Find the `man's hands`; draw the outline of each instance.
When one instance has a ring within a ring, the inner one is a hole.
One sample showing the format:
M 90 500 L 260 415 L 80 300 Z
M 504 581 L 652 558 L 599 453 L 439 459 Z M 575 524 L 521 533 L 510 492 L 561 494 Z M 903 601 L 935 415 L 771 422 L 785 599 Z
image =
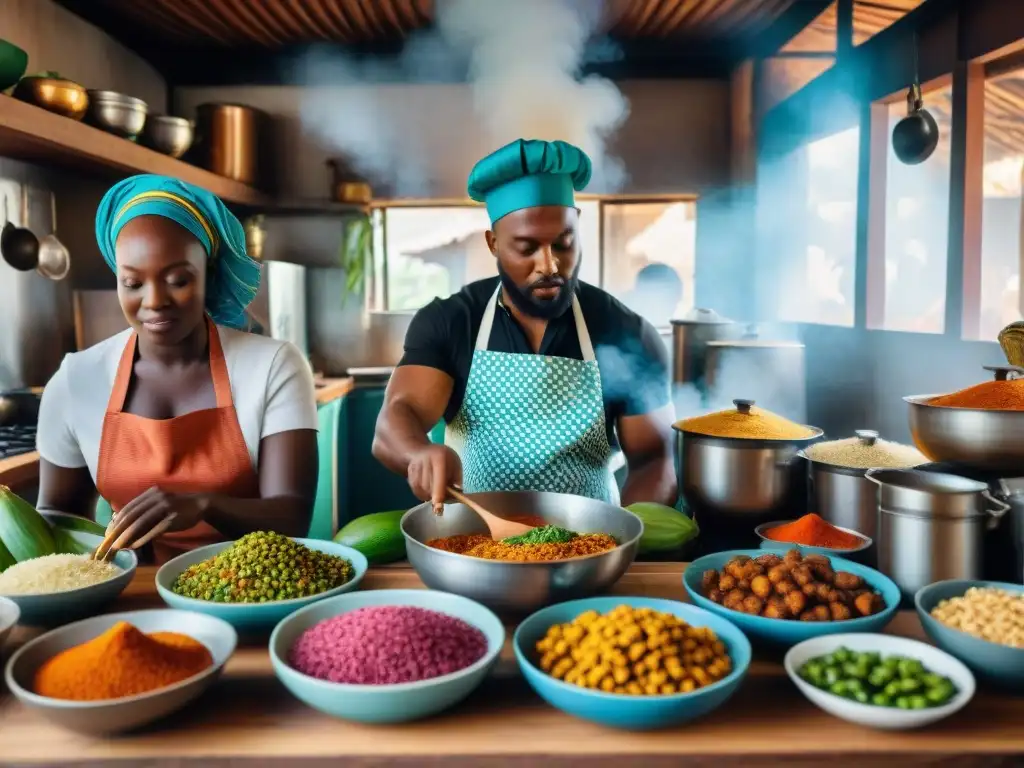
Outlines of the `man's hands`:
M 447 486 L 462 484 L 462 468 L 461 461 L 457 453 L 447 446 L 431 444 L 417 451 L 409 462 L 407 476 L 410 488 L 419 499 L 432 502 L 436 508 L 442 506 L 448 497 Z

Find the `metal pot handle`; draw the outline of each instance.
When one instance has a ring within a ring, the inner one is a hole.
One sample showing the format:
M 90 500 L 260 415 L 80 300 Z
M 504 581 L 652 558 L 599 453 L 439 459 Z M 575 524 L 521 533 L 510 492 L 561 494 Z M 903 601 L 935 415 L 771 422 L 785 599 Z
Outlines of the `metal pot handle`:
M 986 522 L 986 526 L 988 530 L 994 530 L 1005 513 L 1010 509 L 1010 505 L 994 497 L 987 489 L 981 492 L 983 497 L 989 501 L 995 507 L 986 509 L 986 511 L 990 516 Z
M 866 471 L 864 475 L 864 478 L 880 486 L 883 484 L 878 480 L 874 475 L 881 470 L 875 468 L 871 468 Z

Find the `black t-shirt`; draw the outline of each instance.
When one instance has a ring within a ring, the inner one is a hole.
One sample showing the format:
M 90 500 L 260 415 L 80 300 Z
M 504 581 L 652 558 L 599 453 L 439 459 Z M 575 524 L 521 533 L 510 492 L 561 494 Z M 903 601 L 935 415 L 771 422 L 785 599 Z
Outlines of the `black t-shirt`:
M 616 447 L 614 427 L 620 417 L 645 414 L 670 404 L 669 361 L 667 348 L 653 326 L 603 290 L 584 283 L 578 283 L 577 294 L 600 370 L 609 442 Z M 455 418 L 464 398 L 477 336 L 485 310 L 496 290 L 499 279 L 495 277 L 470 284 L 447 299 L 436 299 L 416 314 L 406 335 L 404 356 L 399 364 L 431 367 L 445 372 L 454 379 L 454 388 L 444 415 L 447 424 Z M 568 309 L 561 317 L 549 321 L 538 354 L 581 360 L 582 356 L 572 310 Z M 533 354 L 524 331 L 499 299 L 488 347 L 491 351 L 522 354 Z

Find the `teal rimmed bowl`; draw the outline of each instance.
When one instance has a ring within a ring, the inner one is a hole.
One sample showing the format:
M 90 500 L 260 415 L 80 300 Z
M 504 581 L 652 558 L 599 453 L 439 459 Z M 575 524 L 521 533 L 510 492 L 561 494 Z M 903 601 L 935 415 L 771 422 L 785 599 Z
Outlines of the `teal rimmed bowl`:
M 158 570 L 155 581 L 158 593 L 167 605 L 173 608 L 201 613 L 222 619 L 241 631 L 267 631 L 291 613 L 321 600 L 355 590 L 368 570 L 368 561 L 363 554 L 352 548 L 329 541 L 301 538 L 292 539 L 311 549 L 344 558 L 350 562 L 354 572 L 352 578 L 345 584 L 319 594 L 301 598 L 255 603 L 228 603 L 207 601 L 178 595 L 172 591 L 173 584 L 180 573 L 190 566 L 215 556 L 235 542 L 225 542 L 205 546 L 178 556 L 169 561 Z
M 95 615 L 102 608 L 116 599 L 134 578 L 138 562 L 135 552 L 131 550 L 120 550 L 114 555 L 113 562 L 122 571 L 112 578 L 98 584 L 61 592 L 32 595 L 1 595 L 16 604 L 20 610 L 19 624 L 31 626 L 53 627 Z M 82 553 L 92 551 L 102 543 L 103 537 L 80 531 L 63 531 L 62 535 L 80 545 Z
M 515 632 L 513 646 L 521 671 L 532 688 L 550 705 L 571 715 L 603 725 L 628 730 L 651 730 L 680 725 L 709 713 L 725 703 L 739 687 L 749 668 L 752 653 L 750 643 L 738 627 L 728 620 L 696 606 L 665 599 L 634 597 L 600 597 L 571 601 L 544 608 L 528 617 Z M 731 673 L 720 681 L 690 693 L 649 696 L 609 693 L 583 688 L 554 678 L 540 669 L 535 646 L 553 625 L 569 622 L 590 610 L 606 613 L 623 604 L 636 608 L 645 607 L 677 616 L 693 626 L 711 628 L 726 647 L 733 665 Z
M 1016 648 L 991 642 L 943 624 L 929 614 L 943 600 L 964 595 L 969 588 L 974 587 L 1000 589 L 1016 593 L 1024 593 L 1024 586 L 1019 584 L 973 580 L 947 580 L 934 583 L 920 589 L 915 595 L 914 602 L 919 618 L 927 636 L 939 647 L 962 662 L 973 671 L 979 679 L 994 686 L 1019 692 L 1024 690 L 1024 648 Z
M 767 553 L 762 550 L 733 550 L 713 554 L 700 558 L 689 565 L 683 575 L 684 586 L 692 601 L 697 605 L 736 624 L 755 643 L 787 648 L 811 638 L 841 633 L 862 632 L 880 632 L 893 618 L 899 607 L 901 598 L 899 589 L 893 581 L 874 569 L 839 557 L 829 557 L 834 570 L 847 572 L 860 576 L 865 583 L 880 594 L 886 607 L 878 614 L 841 621 L 813 622 L 785 619 L 777 619 L 754 616 L 726 608 L 704 596 L 701 581 L 705 570 L 720 570 L 734 557 L 742 555 L 753 558 Z
M 286 618 L 274 629 L 269 642 L 270 657 L 276 676 L 292 694 L 309 706 L 334 717 L 366 723 L 398 723 L 421 719 L 445 710 L 467 697 L 484 679 L 497 661 L 505 641 L 505 627 L 495 614 L 479 603 L 455 594 L 426 590 L 372 590 L 330 598 L 296 612 Z M 301 673 L 287 662 L 290 650 L 304 631 L 322 621 L 362 608 L 372 606 L 412 606 L 440 612 L 460 619 L 482 631 L 487 639 L 487 650 L 484 656 L 469 667 L 447 675 L 417 682 L 387 685 L 344 684 L 321 680 Z

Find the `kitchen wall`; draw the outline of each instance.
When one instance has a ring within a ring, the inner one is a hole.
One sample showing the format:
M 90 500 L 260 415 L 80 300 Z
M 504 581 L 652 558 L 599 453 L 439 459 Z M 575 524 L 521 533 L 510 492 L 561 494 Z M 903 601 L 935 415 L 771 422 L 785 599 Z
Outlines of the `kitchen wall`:
M 713 80 L 624 81 L 616 84 L 630 103 L 630 115 L 612 143 L 612 150 L 624 163 L 630 180 L 622 192 L 632 194 L 696 193 L 705 195 L 698 207 L 698 252 L 712 252 L 716 228 L 720 228 L 716 192 L 728 186 L 730 169 L 729 138 L 729 82 Z M 310 264 L 308 287 L 311 353 L 315 364 L 333 374 L 349 367 L 393 364 L 401 353 L 401 345 L 409 315 L 375 315 L 361 318 L 361 303 L 353 297 L 342 306 L 339 298 L 344 292 L 344 275 L 335 267 L 342 226 L 336 219 L 310 218 L 268 221 L 264 257 Z M 466 177 L 474 162 L 492 149 L 474 129 L 472 90 L 466 85 L 450 83 L 424 84 L 388 83 L 348 87 L 353 102 L 362 100 L 361 88 L 374 88 L 374 99 L 398 142 L 414 139 L 431 159 L 433 198 L 464 198 Z M 199 104 L 211 101 L 242 103 L 263 109 L 274 115 L 277 164 L 272 172 L 280 182 L 280 194 L 292 198 L 324 198 L 329 192 L 330 175 L 325 160 L 339 154 L 300 123 L 303 99 L 316 97 L 316 91 L 295 86 L 177 88 L 173 95 L 175 114 L 190 115 Z M 344 104 L 346 89 L 334 90 L 336 101 Z M 336 119 L 346 120 L 343 110 Z
M 22 190 L 27 190 L 29 207 L 28 226 L 40 236 L 50 233 L 50 192 L 56 195 L 58 235 L 71 254 L 72 270 L 69 278 L 56 284 L 33 272 L 19 273 L 0 260 L 0 389 L 45 384 L 66 352 L 75 350 L 71 291 L 76 288 L 114 288 L 114 282 L 99 253 L 92 230 L 96 206 L 110 183 L 0 157 L 0 193 L 15 205 L 10 217 L 21 223 Z M 51 69 L 88 87 L 110 89 L 129 93 L 146 100 L 156 112 L 166 110 L 167 90 L 164 81 L 150 66 L 92 26 L 50 0 L 3 0 L 0 4 L 0 36 L 22 47 L 29 55 L 28 73 Z

